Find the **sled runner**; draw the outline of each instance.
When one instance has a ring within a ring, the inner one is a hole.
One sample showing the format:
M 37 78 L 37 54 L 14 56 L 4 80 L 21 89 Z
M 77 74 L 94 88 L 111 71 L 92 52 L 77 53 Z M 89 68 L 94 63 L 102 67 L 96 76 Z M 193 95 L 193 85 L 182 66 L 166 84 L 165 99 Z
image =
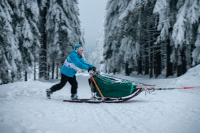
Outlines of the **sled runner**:
M 144 90 L 141 88 L 138 89 L 135 90 L 137 91 L 135 91 L 130 95 L 126 97 L 120 97 L 116 98 L 112 97 L 108 97 L 100 98 L 101 97 L 94 99 L 96 100 L 92 99 L 79 99 L 75 101 L 71 100 L 63 100 L 63 102 L 69 102 L 84 103 L 119 103 L 127 101 L 131 99 L 136 96 Z

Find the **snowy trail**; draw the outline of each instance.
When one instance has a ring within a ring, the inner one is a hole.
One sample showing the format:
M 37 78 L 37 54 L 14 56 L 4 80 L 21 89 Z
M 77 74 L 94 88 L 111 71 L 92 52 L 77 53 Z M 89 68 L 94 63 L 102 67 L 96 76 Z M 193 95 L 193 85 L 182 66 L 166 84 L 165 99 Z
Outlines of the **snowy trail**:
M 48 82 L 33 81 L 25 82 L 18 82 L 0 86 L 0 133 L 61 133 L 65 132 L 72 133 L 84 133 L 88 132 L 99 133 L 105 132 L 110 133 L 148 133 L 153 133 L 157 132 L 166 133 L 199 133 L 200 129 L 200 89 L 192 90 L 173 90 L 157 91 L 152 94 L 145 97 L 144 92 L 143 92 L 132 100 L 122 103 L 102 103 L 98 104 L 86 103 L 70 103 L 62 102 L 63 99 L 69 99 L 70 95 L 70 85 L 68 84 L 61 90 L 54 93 L 51 100 L 47 99 L 45 93 L 45 89 L 50 87 L 59 81 L 55 81 Z M 88 98 L 91 96 L 87 79 L 89 78 L 84 74 L 78 74 L 77 78 L 79 85 L 78 94 L 80 98 Z M 141 82 L 145 81 L 149 82 L 151 81 L 156 82 L 156 81 L 145 79 Z M 165 78 L 158 85 L 165 83 Z M 137 79 L 132 77 L 132 81 Z

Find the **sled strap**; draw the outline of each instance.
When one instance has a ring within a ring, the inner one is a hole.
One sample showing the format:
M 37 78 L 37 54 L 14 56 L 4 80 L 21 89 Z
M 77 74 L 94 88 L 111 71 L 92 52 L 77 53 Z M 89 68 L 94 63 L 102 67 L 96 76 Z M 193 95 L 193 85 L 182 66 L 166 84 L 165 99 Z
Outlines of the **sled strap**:
M 93 76 L 91 77 L 96 87 L 100 94 L 103 99 L 104 97 L 101 92 L 94 79 Z

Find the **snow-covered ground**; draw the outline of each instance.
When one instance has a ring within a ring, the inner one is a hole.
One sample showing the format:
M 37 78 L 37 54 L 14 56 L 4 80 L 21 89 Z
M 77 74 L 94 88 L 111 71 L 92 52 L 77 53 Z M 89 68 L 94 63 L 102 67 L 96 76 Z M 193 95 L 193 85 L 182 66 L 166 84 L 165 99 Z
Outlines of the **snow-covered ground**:
M 0 133 L 200 133 L 200 89 L 195 89 L 181 90 L 183 89 L 156 91 L 146 97 L 143 92 L 133 99 L 124 103 L 102 103 L 98 104 L 80 103 L 72 103 L 62 102 L 63 99 L 70 99 L 70 85 L 68 84 L 61 90 L 56 92 L 52 95 L 52 99 L 47 99 L 45 93 L 46 89 L 59 82 L 59 80 L 52 80 L 50 81 L 39 81 L 17 82 L 5 85 L 0 85 Z M 196 86 L 200 86 L 200 64 L 194 68 L 190 69 L 186 74 L 178 78 L 158 79 L 150 79 L 143 77 L 132 77 L 122 76 L 122 73 L 114 76 L 119 77 L 148 84 L 155 84 L 159 87 L 177 87 Z M 78 92 L 79 98 L 89 98 L 91 95 L 87 79 L 89 78 L 88 74 L 77 74 L 77 78 L 79 86 Z

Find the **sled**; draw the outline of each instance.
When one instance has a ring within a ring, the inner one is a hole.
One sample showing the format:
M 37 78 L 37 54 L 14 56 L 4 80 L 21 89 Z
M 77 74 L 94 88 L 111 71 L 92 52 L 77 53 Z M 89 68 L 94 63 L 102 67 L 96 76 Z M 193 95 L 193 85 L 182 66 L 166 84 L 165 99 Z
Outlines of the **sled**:
M 63 102 L 67 102 L 84 103 L 119 103 L 127 101 L 133 98 L 142 92 L 144 89 L 140 83 L 132 82 L 124 79 L 114 78 L 106 76 L 101 75 L 98 73 L 97 73 L 89 79 L 89 85 L 91 89 L 92 95 L 92 99 L 87 99 L 69 100 L 63 100 Z M 153 87 L 149 85 L 148 85 L 148 87 Z M 147 88 L 147 85 L 146 86 Z
M 156 90 L 164 90 L 183 89 L 200 89 L 200 86 L 189 87 L 185 87 L 177 88 L 176 87 L 172 88 L 173 87 L 167 88 L 163 88 L 157 87 L 154 85 L 150 85 L 142 83 L 119 78 L 110 76 L 108 75 L 100 75 L 99 73 L 95 73 L 90 79 L 88 79 L 92 94 L 92 99 L 79 99 L 75 101 L 69 100 L 63 100 L 63 102 L 67 102 L 84 103 L 121 103 L 129 100 L 135 97 L 143 91 L 145 91 L 145 97 L 146 95 L 146 94 L 150 94 Z

